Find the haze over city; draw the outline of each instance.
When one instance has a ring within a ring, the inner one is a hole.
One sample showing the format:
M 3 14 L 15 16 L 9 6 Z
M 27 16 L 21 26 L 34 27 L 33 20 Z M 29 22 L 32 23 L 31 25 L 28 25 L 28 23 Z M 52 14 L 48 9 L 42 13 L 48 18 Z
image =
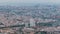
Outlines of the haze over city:
M 22 4 L 20 3 L 24 4 L 35 3 L 33 4 L 37 3 L 48 4 L 46 3 L 51 4 L 60 4 L 60 0 L 0 0 L 0 5 L 4 5 L 11 4 L 9 5 L 13 4 L 11 5 L 18 4 Z
M 60 0 L 0 0 L 0 34 L 60 34 Z

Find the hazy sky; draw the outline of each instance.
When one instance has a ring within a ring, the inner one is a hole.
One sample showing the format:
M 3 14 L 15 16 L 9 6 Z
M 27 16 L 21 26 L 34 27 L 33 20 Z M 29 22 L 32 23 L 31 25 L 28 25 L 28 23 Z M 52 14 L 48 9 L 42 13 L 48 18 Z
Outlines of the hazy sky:
M 60 0 L 0 0 L 0 4 L 5 4 L 9 3 L 7 4 L 12 3 L 10 4 L 17 3 L 50 3 L 59 4 L 60 2 Z

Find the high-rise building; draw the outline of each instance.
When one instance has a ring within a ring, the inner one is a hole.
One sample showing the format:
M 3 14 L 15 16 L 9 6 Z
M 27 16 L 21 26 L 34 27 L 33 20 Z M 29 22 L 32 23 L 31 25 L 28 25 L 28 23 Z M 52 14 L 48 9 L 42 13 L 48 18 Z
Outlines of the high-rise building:
M 31 18 L 30 20 L 30 24 L 31 28 L 33 26 L 35 26 L 35 22 L 33 18 Z

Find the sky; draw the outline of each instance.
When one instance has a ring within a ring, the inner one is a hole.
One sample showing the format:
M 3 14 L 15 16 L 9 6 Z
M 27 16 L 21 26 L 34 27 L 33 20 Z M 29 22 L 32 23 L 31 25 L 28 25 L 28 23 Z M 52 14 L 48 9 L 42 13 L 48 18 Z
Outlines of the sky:
M 55 4 L 59 4 L 60 2 L 60 0 L 0 0 L 0 4 L 13 4 L 24 3 L 44 3 Z

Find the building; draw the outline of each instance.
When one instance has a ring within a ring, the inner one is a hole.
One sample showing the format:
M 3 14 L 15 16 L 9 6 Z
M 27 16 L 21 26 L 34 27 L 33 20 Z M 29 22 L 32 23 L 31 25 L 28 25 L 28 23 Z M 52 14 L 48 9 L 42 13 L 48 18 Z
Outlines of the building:
M 21 30 L 24 32 L 22 33 L 27 34 L 34 34 L 35 32 L 33 28 L 25 28 Z
M 30 25 L 31 27 L 35 26 L 35 22 L 33 18 L 31 18 L 30 21 Z

